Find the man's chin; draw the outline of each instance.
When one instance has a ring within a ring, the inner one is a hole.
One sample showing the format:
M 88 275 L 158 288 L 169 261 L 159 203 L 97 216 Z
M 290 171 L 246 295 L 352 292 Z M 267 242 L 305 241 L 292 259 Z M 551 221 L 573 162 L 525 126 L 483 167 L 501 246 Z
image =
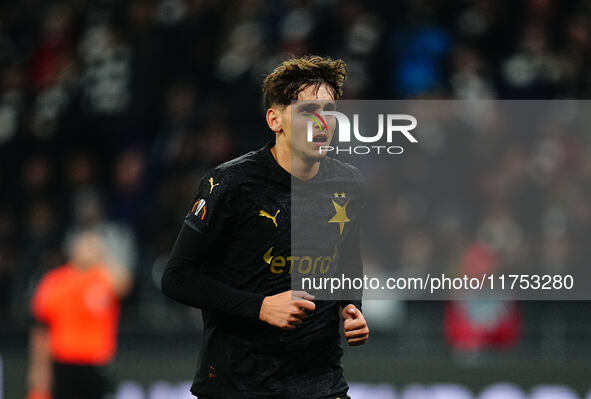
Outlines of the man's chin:
M 306 152 L 306 162 L 313 163 L 318 162 L 325 158 L 327 154 L 326 150 L 327 146 L 321 146 L 313 150 Z

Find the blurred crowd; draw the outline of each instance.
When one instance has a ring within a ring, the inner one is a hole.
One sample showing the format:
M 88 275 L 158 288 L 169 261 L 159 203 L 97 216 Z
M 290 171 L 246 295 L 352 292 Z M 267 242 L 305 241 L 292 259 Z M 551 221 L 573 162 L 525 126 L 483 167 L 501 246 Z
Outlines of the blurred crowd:
M 584 99 L 591 95 L 591 1 L 519 0 L 379 1 L 375 0 L 241 1 L 193 0 L 19 0 L 0 3 L 0 282 L 0 320 L 24 325 L 30 297 L 42 273 L 64 262 L 62 243 L 71 230 L 98 225 L 107 239 L 107 247 L 134 276 L 134 289 L 124 305 L 139 311 L 133 313 L 163 329 L 171 326 L 169 317 L 158 311 L 168 306 L 156 287 L 159 275 L 204 170 L 273 139 L 264 122 L 260 93 L 261 78 L 287 56 L 313 53 L 341 58 L 349 65 L 344 98 L 391 99 Z M 414 265 L 440 258 L 434 248 L 440 234 L 449 237 L 448 258 L 463 262 L 485 262 L 499 255 L 518 263 L 523 257 L 522 248 L 539 248 L 532 261 L 568 262 L 573 249 L 571 221 L 576 221 L 577 237 L 588 236 L 591 212 L 585 202 L 591 188 L 591 153 L 586 138 L 531 134 L 509 146 L 502 138 L 484 137 L 486 148 L 474 136 L 456 151 L 483 163 L 471 169 L 459 169 L 460 162 L 447 162 L 454 152 L 435 140 L 425 159 L 450 168 L 447 172 L 464 192 L 479 193 L 474 197 L 448 195 L 438 233 L 421 227 L 429 194 L 420 192 L 421 181 L 401 177 L 396 185 L 389 219 L 399 239 L 395 249 L 399 265 Z M 464 215 L 463 200 L 481 201 L 486 196 L 490 208 Z M 529 204 L 540 193 L 555 200 L 536 213 Z M 463 229 L 459 235 L 448 235 L 446 229 Z M 520 189 L 534 188 L 520 198 Z M 522 242 L 544 243 L 522 247 Z

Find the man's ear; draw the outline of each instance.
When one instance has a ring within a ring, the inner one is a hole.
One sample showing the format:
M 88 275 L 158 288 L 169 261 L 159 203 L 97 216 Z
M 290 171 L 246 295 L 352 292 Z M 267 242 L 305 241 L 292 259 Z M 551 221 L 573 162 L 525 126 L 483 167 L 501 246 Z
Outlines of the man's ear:
M 273 132 L 278 133 L 282 132 L 282 115 L 280 111 L 277 107 L 272 107 L 267 109 L 266 118 L 267 123 L 269 127 Z

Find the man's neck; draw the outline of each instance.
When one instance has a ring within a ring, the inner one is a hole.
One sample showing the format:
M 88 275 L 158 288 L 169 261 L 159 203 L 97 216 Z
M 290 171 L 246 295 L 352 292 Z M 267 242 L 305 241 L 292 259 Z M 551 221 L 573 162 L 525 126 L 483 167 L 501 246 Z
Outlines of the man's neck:
M 318 173 L 320 164 L 319 161 L 311 163 L 307 162 L 296 156 L 292 157 L 290 148 L 285 146 L 278 146 L 277 144 L 271 148 L 271 152 L 277 163 L 285 170 L 293 176 L 301 180 L 307 181 L 312 178 Z

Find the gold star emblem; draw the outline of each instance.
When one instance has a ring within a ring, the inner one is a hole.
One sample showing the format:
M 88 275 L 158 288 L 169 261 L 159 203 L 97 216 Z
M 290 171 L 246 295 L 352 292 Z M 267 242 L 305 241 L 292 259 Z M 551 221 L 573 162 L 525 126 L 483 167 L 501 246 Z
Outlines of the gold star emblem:
M 340 194 L 341 198 L 346 198 L 346 193 L 345 192 L 341 192 Z
M 346 208 L 350 200 L 349 200 L 342 206 L 333 200 L 332 201 L 333 205 L 335 209 L 336 213 L 328 222 L 329 223 L 339 223 L 340 232 L 341 236 L 343 231 L 344 225 L 345 223 L 350 221 L 346 213 Z
M 336 192 L 333 194 L 334 198 L 339 198 L 339 193 Z

